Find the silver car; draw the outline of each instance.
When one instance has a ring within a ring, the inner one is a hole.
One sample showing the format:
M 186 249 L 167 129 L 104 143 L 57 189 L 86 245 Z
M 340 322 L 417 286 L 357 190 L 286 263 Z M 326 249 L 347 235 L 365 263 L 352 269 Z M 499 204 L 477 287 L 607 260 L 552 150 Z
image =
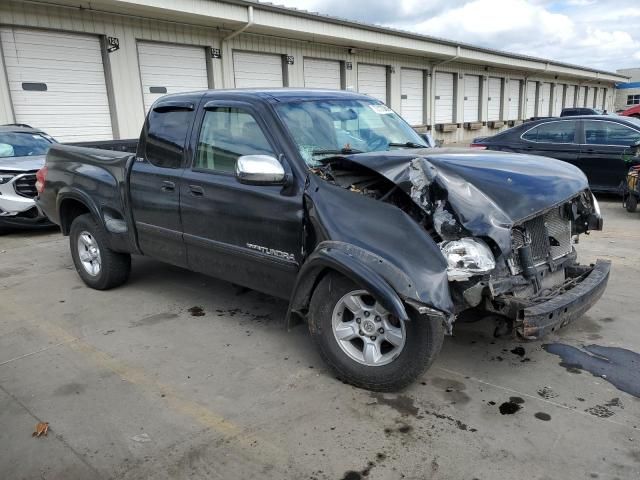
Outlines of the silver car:
M 47 218 L 36 205 L 34 199 L 38 195 L 35 187 L 36 179 L 36 172 L 44 166 L 46 152 L 55 140 L 44 132 L 22 125 L 5 125 L 0 127 L 0 232 L 11 227 L 39 227 L 52 225 Z

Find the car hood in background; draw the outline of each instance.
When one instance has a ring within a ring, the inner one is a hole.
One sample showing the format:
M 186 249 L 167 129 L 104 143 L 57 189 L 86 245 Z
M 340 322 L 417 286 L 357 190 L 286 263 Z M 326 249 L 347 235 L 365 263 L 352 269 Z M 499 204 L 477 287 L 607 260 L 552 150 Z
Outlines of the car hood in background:
M 511 229 L 513 225 L 567 200 L 589 188 L 587 179 L 579 169 L 567 163 L 546 157 L 498 152 L 472 151 L 465 149 L 414 149 L 349 155 L 343 158 L 377 172 L 392 181 L 411 196 L 415 203 L 424 208 L 429 208 L 421 199 L 428 197 L 426 190 L 434 183 L 447 192 L 447 200 L 465 228 L 477 236 L 487 236 L 493 239 L 505 253 L 511 248 Z
M 0 158 L 0 171 L 25 172 L 35 171 L 43 167 L 45 163 L 45 155 L 39 155 L 37 156 L 9 157 Z

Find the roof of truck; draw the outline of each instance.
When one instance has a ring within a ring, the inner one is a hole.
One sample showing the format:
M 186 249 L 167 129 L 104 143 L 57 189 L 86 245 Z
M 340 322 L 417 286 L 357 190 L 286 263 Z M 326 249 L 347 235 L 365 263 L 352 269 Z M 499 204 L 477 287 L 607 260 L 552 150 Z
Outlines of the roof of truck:
M 247 98 L 280 101 L 347 98 L 379 101 L 373 97 L 359 93 L 345 90 L 319 89 L 289 88 L 254 88 L 250 89 L 212 89 L 203 91 L 183 93 L 171 94 L 161 97 L 158 102 L 168 101 L 179 98 L 192 98 L 196 96 L 217 97 L 224 97 Z

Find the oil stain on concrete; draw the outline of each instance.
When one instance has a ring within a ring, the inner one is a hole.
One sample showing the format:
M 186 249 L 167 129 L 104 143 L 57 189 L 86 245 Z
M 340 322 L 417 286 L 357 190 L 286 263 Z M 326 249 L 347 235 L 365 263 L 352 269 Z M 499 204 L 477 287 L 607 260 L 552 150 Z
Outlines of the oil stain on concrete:
M 623 348 L 592 345 L 585 346 L 581 349 L 569 345 L 558 343 L 542 345 L 544 350 L 561 358 L 560 364 L 573 374 L 577 371 L 586 371 L 597 377 L 604 379 L 620 390 L 640 398 L 640 354 Z

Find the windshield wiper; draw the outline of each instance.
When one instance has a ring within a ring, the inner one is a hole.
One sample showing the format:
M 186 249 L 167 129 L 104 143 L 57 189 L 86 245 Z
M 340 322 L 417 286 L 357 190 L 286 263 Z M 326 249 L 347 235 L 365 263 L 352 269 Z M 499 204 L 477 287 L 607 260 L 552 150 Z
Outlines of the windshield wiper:
M 408 142 L 402 143 L 396 142 L 392 142 L 387 145 L 390 147 L 395 147 L 416 148 L 429 148 L 428 146 L 420 144 L 413 142 Z
M 310 153 L 313 155 L 336 154 L 352 154 L 365 153 L 361 151 L 356 149 L 348 149 L 342 148 L 344 149 L 323 149 L 315 150 Z

